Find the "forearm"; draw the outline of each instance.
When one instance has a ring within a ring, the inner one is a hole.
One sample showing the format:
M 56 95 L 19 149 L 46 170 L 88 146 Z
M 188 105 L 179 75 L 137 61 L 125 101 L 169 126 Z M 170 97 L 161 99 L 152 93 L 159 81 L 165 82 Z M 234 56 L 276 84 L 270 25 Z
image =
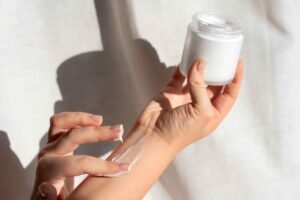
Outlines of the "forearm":
M 168 165 L 173 159 L 178 151 L 178 149 L 172 146 L 159 135 L 154 132 L 141 127 L 138 127 L 127 137 L 124 143 L 116 149 L 108 159 L 111 159 L 115 155 L 123 151 L 129 146 L 133 144 L 142 137 L 143 137 L 142 153 L 139 159 L 130 172 L 120 177 L 113 178 L 97 177 L 88 177 L 72 194 L 68 199 L 98 199 L 113 200 L 117 199 L 124 200 L 137 200 L 141 199 L 160 176 Z

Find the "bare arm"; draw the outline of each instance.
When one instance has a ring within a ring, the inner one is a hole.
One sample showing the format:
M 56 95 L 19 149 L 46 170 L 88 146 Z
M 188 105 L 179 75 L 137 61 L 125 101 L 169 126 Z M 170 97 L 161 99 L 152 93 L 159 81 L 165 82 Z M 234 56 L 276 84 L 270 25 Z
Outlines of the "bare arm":
M 144 138 L 142 154 L 140 159 L 129 173 L 117 178 L 89 177 L 70 195 L 69 199 L 85 199 L 89 200 L 98 199 L 113 200 L 117 199 L 124 200 L 137 200 L 142 199 L 145 194 L 163 172 L 164 170 L 180 150 L 211 133 L 221 122 L 226 115 L 230 110 L 238 95 L 242 76 L 242 63 L 239 62 L 235 78 L 231 84 L 227 85 L 224 89 L 215 87 L 206 87 L 204 80 L 204 70 L 205 62 L 201 61 L 196 61 L 190 71 L 188 77 L 188 85 L 183 87 L 184 78 L 177 69 L 171 80 L 158 96 L 153 99 L 146 107 L 137 120 L 136 124 L 123 144 L 116 149 L 110 157 L 110 159 L 120 152 L 124 152 L 126 148 L 137 141 L 142 137 Z
M 128 173 L 120 177 L 113 178 L 97 177 L 88 177 L 72 194 L 68 199 L 99 199 L 99 198 L 107 200 L 124 199 L 133 200 L 142 198 L 152 185 L 159 177 L 177 153 L 177 149 L 173 148 L 157 134 L 154 132 L 138 126 L 130 135 L 122 146 L 113 153 L 117 153 L 130 144 L 136 142 L 138 138 L 143 137 L 144 141 L 143 150 L 141 157 L 133 167 L 133 169 Z

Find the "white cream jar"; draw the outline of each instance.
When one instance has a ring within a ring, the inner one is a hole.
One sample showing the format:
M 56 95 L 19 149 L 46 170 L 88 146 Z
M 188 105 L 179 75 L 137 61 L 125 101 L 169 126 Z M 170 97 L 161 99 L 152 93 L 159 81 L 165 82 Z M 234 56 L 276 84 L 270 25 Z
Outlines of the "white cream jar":
M 209 85 L 224 85 L 229 83 L 233 80 L 243 40 L 243 36 L 241 32 L 241 28 L 239 24 L 233 22 L 227 18 L 220 15 L 214 12 L 202 12 L 194 14 L 192 21 L 189 25 L 184 48 L 181 61 L 180 68 L 181 73 L 186 76 L 190 67 L 196 59 L 204 59 L 207 63 L 205 70 L 205 83 Z

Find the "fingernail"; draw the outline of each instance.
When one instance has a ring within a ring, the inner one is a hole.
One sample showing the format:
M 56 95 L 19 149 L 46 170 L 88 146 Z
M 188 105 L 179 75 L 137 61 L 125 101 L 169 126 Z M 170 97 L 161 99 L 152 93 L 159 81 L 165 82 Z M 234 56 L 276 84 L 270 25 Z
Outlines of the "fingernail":
M 98 174 L 95 176 L 106 177 L 119 177 L 127 173 L 131 170 L 130 167 L 131 166 L 127 163 L 121 163 L 120 162 L 119 167 L 120 170 L 114 173 L 108 174 L 106 173 L 102 174 Z
M 206 62 L 202 60 L 198 60 L 196 68 L 197 71 L 200 72 L 204 70 L 206 65 Z
M 99 115 L 90 115 L 90 117 L 92 120 L 96 122 L 100 122 L 101 121 L 103 117 Z
M 121 124 L 117 124 L 119 125 L 115 125 L 111 127 L 111 130 L 116 131 L 120 131 L 122 129 L 123 125 Z
M 129 168 L 129 164 L 127 163 L 120 163 L 119 166 L 121 170 L 122 168 L 122 171 L 127 171 Z
M 118 131 L 118 137 L 114 139 L 114 141 L 118 141 L 123 142 L 123 138 L 122 137 L 124 132 L 124 128 L 122 124 L 120 124 L 118 125 L 113 126 L 110 128 L 114 131 Z
M 39 185 L 39 189 L 38 187 L 39 192 L 42 197 L 46 197 L 47 196 L 43 193 L 42 189 L 42 185 L 44 184 Z

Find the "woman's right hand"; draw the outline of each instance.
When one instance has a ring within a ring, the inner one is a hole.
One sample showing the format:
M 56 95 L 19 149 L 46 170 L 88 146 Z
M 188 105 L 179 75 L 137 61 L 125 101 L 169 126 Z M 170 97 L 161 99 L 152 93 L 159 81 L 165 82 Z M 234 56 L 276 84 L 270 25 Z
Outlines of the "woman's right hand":
M 190 68 L 187 79 L 187 85 L 183 86 L 185 78 L 180 72 L 178 68 L 169 82 L 162 90 L 145 108 L 137 120 L 136 126 L 149 129 L 161 136 L 164 140 L 178 151 L 190 144 L 204 137 L 212 132 L 221 122 L 231 109 L 238 96 L 242 78 L 243 65 L 241 60 L 238 64 L 235 76 L 232 82 L 224 87 L 222 86 L 212 86 L 206 87 L 204 80 L 204 70 L 206 62 L 202 60 L 197 60 Z
M 128 169 L 128 164 L 126 163 L 121 164 L 102 160 L 98 158 L 85 155 L 73 155 L 73 153 L 81 144 L 97 142 L 107 140 L 114 140 L 121 137 L 123 133 L 123 129 L 122 125 L 110 126 L 100 126 L 103 120 L 102 116 L 98 116 L 86 113 L 76 112 L 64 112 L 53 116 L 48 134 L 48 144 L 39 152 L 38 164 L 36 172 L 36 181 L 32 196 L 32 200 L 46 199 L 50 200 L 63 199 L 67 197 L 73 190 L 73 177 L 84 174 L 95 175 L 93 176 L 117 173 Z

